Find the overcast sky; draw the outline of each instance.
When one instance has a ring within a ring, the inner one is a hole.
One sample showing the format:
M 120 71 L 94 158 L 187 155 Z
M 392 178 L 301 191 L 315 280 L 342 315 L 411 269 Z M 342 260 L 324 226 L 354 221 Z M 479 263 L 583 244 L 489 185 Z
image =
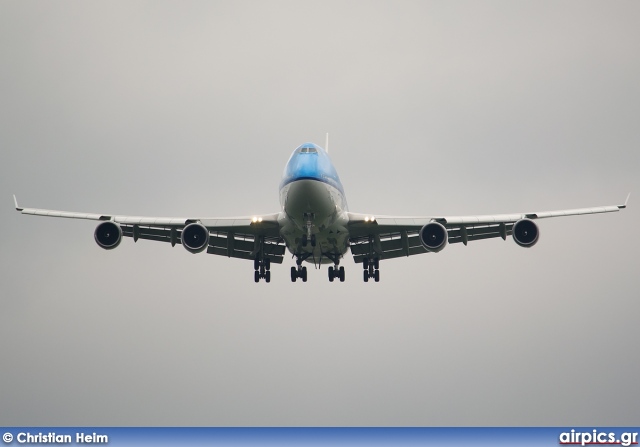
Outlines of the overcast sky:
M 480 425 L 637 425 L 640 412 L 639 290 L 640 150 L 640 3 L 633 1 L 434 2 L 430 1 L 182 1 L 42 2 L 0 1 L 0 425 L 200 425 L 209 426 L 372 425 L 399 426 Z M 521 249 L 510 239 L 457 244 L 438 253 L 382 262 L 380 283 L 362 283 L 361 267 L 345 257 L 346 283 L 328 283 L 326 269 L 310 271 L 308 283 L 289 282 L 290 258 L 272 268 L 272 283 L 254 283 L 251 262 L 188 252 L 179 246 L 126 239 L 116 251 L 102 251 L 93 241 L 94 222 L 23 216 L 13 210 L 14 192 L 22 206 L 92 212 L 161 216 L 234 216 L 278 211 L 279 177 L 292 150 L 307 140 L 323 145 L 325 132 L 331 134 L 330 153 L 344 184 L 351 211 L 374 214 L 447 215 L 541 211 L 622 203 L 631 191 L 630 208 L 620 213 L 539 221 L 542 238 L 533 249 Z

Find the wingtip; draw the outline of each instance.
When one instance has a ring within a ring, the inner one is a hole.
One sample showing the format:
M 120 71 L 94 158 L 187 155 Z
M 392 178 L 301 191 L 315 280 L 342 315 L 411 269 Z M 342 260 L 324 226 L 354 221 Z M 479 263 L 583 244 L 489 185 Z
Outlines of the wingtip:
M 618 208 L 621 209 L 622 209 L 626 208 L 629 200 L 630 196 L 631 193 L 629 192 L 624 203 L 624 205 L 619 205 Z
M 15 194 L 13 195 L 15 207 L 17 211 L 23 211 L 23 208 L 19 207 L 17 199 Z

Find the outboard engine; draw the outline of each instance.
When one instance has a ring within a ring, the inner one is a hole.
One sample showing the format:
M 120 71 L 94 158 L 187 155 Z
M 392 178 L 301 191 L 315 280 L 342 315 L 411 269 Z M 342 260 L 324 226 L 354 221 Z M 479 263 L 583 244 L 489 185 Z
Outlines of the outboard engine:
M 203 251 L 208 247 L 209 241 L 209 232 L 206 227 L 199 223 L 191 223 L 182 229 L 181 238 L 182 244 L 186 250 L 192 253 L 199 253 Z
M 94 233 L 94 238 L 97 244 L 102 248 L 108 250 L 116 248 L 120 243 L 122 239 L 122 230 L 119 224 L 111 221 L 105 221 L 98 225 Z
M 520 219 L 513 224 L 512 235 L 514 240 L 519 246 L 527 248 L 531 247 L 536 244 L 539 238 L 539 230 L 537 225 L 530 219 Z
M 448 239 L 448 233 L 445 227 L 441 224 L 437 222 L 431 222 L 422 227 L 419 233 L 420 240 L 425 249 L 430 252 L 439 252 L 446 246 Z

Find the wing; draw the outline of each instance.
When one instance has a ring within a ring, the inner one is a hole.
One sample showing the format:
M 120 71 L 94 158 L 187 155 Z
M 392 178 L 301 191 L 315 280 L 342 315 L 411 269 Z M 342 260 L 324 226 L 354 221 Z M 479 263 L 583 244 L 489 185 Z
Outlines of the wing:
M 414 255 L 428 252 L 420 241 L 419 232 L 426 225 L 433 222 L 439 223 L 446 228 L 449 244 L 462 242 L 465 246 L 470 241 L 499 237 L 503 239 L 512 234 L 514 224 L 521 219 L 528 219 L 532 220 L 555 217 L 616 212 L 627 207 L 628 195 L 624 205 L 617 205 L 578 209 L 538 212 L 491 215 L 463 216 L 410 217 L 390 216 L 375 217 L 370 215 L 348 213 L 349 219 L 348 227 L 350 238 L 350 246 L 355 262 L 362 262 L 364 258 L 376 256 L 383 259 Z
M 207 253 L 223 256 L 254 260 L 261 250 L 263 255 L 276 263 L 282 263 L 285 251 L 285 246 L 279 232 L 278 213 L 253 216 L 214 218 L 180 217 L 148 217 L 85 213 L 19 207 L 14 195 L 15 209 L 23 214 L 31 215 L 101 221 L 109 221 L 119 224 L 123 236 L 133 238 L 135 242 L 139 239 L 144 239 L 171 243 L 172 245 L 181 244 L 182 230 L 191 223 L 198 223 L 206 227 L 209 233 L 209 243 L 206 249 Z

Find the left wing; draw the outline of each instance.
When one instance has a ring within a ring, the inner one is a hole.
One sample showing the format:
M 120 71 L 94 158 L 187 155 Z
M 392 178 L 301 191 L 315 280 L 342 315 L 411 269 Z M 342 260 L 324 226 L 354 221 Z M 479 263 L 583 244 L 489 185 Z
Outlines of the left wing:
M 187 249 L 195 253 L 206 250 L 210 254 L 253 260 L 261 254 L 272 262 L 282 263 L 285 251 L 285 245 L 279 234 L 278 214 L 217 218 L 177 217 L 147 217 L 73 212 L 20 207 L 14 194 L 15 209 L 23 214 L 52 217 L 92 220 L 112 223 L 117 226 L 110 227 L 112 233 L 120 232 L 120 236 L 131 237 L 135 240 L 144 239 L 171 243 L 172 245 L 183 244 L 183 229 L 192 224 L 201 225 L 206 233 L 206 245 L 197 251 Z M 120 243 L 119 239 L 106 247 L 98 242 L 101 223 L 96 230 L 96 241 L 103 248 L 114 248 Z
M 439 251 L 448 243 L 462 243 L 466 246 L 469 241 L 500 237 L 504 239 L 513 234 L 516 224 L 516 234 L 514 238 L 519 245 L 529 247 L 537 242 L 539 231 L 533 220 L 554 217 L 616 212 L 627 207 L 628 195 L 625 204 L 588 208 L 539 212 L 490 215 L 460 216 L 411 217 L 389 216 L 376 217 L 362 214 L 348 213 L 349 221 L 350 246 L 355 262 L 360 263 L 365 258 L 387 259 Z M 429 237 L 433 242 L 433 249 L 427 249 L 423 240 L 429 245 Z

